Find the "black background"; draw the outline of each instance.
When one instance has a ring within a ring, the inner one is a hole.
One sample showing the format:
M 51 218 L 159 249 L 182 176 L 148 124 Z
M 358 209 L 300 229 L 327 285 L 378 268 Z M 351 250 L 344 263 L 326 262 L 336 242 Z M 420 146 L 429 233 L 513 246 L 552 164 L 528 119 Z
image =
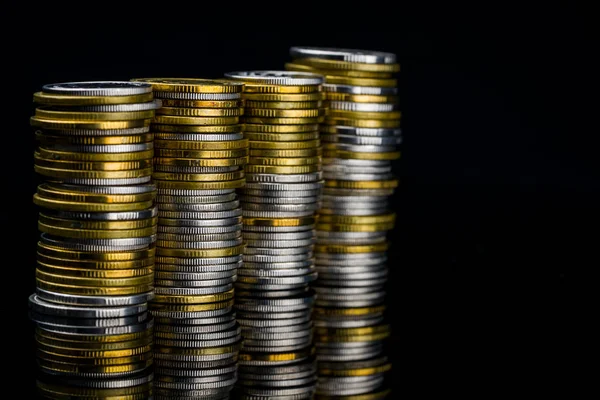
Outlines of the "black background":
M 305 45 L 367 49 L 396 52 L 402 67 L 399 79 L 404 139 L 401 159 L 393 166 L 402 183 L 393 199 L 398 223 L 391 236 L 388 313 L 394 332 L 388 351 L 393 362 L 392 384 L 397 393 L 481 393 L 481 389 L 500 391 L 515 383 L 526 381 L 533 364 L 546 359 L 552 366 L 562 353 L 563 341 L 557 335 L 566 306 L 565 290 L 569 267 L 587 265 L 597 238 L 584 233 L 597 222 L 599 193 L 597 157 L 597 126 L 587 124 L 593 105 L 583 99 L 593 93 L 587 76 L 592 67 L 589 26 L 585 11 L 557 4 L 540 9 L 469 9 L 419 10 L 401 7 L 385 16 L 357 15 L 345 18 L 321 18 L 318 23 L 303 13 L 304 23 L 276 24 L 270 19 L 236 28 L 238 15 L 231 16 L 226 29 L 216 25 L 224 15 L 216 12 L 213 19 L 181 22 L 161 10 L 133 25 L 116 16 L 99 25 L 80 20 L 73 35 L 75 16 L 64 19 L 71 24 L 48 24 L 47 10 L 22 15 L 16 22 L 19 28 L 6 36 L 9 97 L 4 99 L 8 122 L 3 133 L 3 173 L 1 226 L 11 232 L 4 237 L 4 283 L 11 294 L 9 309 L 14 312 L 14 340 L 29 351 L 19 358 L 19 373 L 29 389 L 34 386 L 34 359 L 30 340 L 34 329 L 27 320 L 27 296 L 33 292 L 37 211 L 31 201 L 38 180 L 34 173 L 32 156 L 35 145 L 28 120 L 33 111 L 32 94 L 47 83 L 88 80 L 128 80 L 135 77 L 219 77 L 228 70 L 282 69 L 292 45 Z M 550 322 L 549 330 L 538 334 L 538 328 Z M 355 23 L 372 17 L 374 24 Z

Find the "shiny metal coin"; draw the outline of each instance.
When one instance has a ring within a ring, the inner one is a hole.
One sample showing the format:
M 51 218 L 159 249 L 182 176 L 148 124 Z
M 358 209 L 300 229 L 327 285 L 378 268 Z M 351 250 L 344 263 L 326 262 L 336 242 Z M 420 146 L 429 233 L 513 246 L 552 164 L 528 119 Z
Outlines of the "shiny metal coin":
M 313 204 L 318 203 L 320 199 L 319 196 L 303 197 L 273 197 L 263 196 L 265 197 L 257 196 L 241 195 L 239 198 L 243 204 L 250 203 L 263 204 L 286 205 L 309 204 Z
M 180 319 L 166 318 L 159 318 L 156 323 L 155 330 L 163 332 L 189 334 L 211 332 L 217 329 L 223 330 L 228 329 L 235 325 L 235 313 L 231 313 L 207 318 L 198 318 L 195 324 L 181 324 Z
M 188 195 L 157 195 L 155 201 L 157 203 L 168 203 L 191 204 L 205 204 L 227 202 L 235 200 L 237 196 L 233 191 L 232 193 L 217 195 L 196 195 L 192 196 Z
M 271 198 L 291 198 L 295 199 L 314 198 L 320 196 L 322 192 L 322 189 L 304 190 L 269 190 L 249 189 L 245 187 L 239 190 L 241 194 L 240 199 L 244 196 L 249 197 L 257 197 L 262 198 L 266 197 Z
M 212 294 L 225 292 L 233 288 L 233 284 L 224 284 L 226 285 L 199 288 L 167 287 L 155 286 L 155 294 L 168 295 L 186 295 L 191 296 Z
M 191 219 L 185 218 L 164 218 L 166 217 L 159 218 L 158 225 L 161 226 L 192 227 L 219 227 L 233 225 L 237 225 L 242 222 L 241 216 L 236 216 L 232 217 L 226 218 L 203 219 L 199 219 L 195 218 Z
M 255 255 L 278 256 L 284 256 L 306 254 L 312 253 L 313 247 L 311 244 L 311 246 L 301 247 L 297 247 L 282 249 L 276 248 L 252 247 L 248 246 L 244 253 L 244 260 L 247 255 Z
M 171 273 L 171 276 L 179 276 L 177 275 L 172 275 L 177 273 L 188 274 L 198 274 L 211 273 L 226 272 L 235 274 L 235 271 L 243 265 L 242 260 L 236 263 L 216 265 L 194 266 L 185 266 L 170 264 L 155 264 L 155 276 L 158 277 L 158 272 L 166 272 Z
M 159 215 L 161 215 L 161 211 L 179 211 L 200 212 L 205 213 L 226 211 L 235 209 L 239 207 L 239 200 L 233 200 L 233 201 L 217 203 L 188 204 L 174 203 L 158 203 L 157 206 L 159 210 Z
M 316 182 L 306 182 L 288 183 L 266 182 L 261 182 L 247 181 L 245 185 L 243 190 L 276 191 L 281 191 L 286 192 L 293 191 L 297 191 L 300 193 L 310 190 L 322 190 L 324 183 L 323 179 Z
M 247 253 L 243 255 L 244 263 L 286 263 L 305 262 L 313 258 L 313 252 L 307 252 L 303 253 L 288 255 L 279 255 L 247 254 Z
M 242 259 L 242 255 L 238 255 L 234 256 L 223 257 L 207 258 L 197 258 L 191 257 L 187 258 L 181 257 L 177 257 L 155 256 L 155 264 L 167 264 L 185 266 L 216 266 L 224 264 L 239 263 Z
M 159 225 L 157 229 L 158 229 L 158 235 L 164 234 L 187 235 L 205 235 L 224 234 L 228 233 L 241 231 L 243 226 L 242 224 L 233 224 L 235 225 L 221 226 L 197 227 L 183 227 L 171 226 Z
M 274 183 L 307 183 L 318 182 L 323 179 L 322 172 L 313 172 L 315 173 L 297 174 L 258 174 L 260 173 L 252 174 L 247 174 L 246 177 L 247 182 Z M 283 190 L 291 190 L 290 188 L 286 188 Z
M 290 226 L 282 226 L 284 227 L 276 226 L 255 226 L 246 225 L 242 228 L 244 232 L 269 232 L 276 233 L 297 232 L 301 232 L 315 229 L 315 224 L 308 224 L 310 225 Z
M 296 316 L 292 318 L 278 319 L 259 319 L 252 316 L 247 318 L 238 314 L 237 321 L 242 327 L 243 330 L 245 326 L 246 327 L 254 329 L 263 328 L 278 327 L 282 327 L 293 326 L 311 321 L 311 317 L 310 313 L 302 315 Z
M 303 261 L 275 263 L 265 263 L 267 262 L 259 263 L 255 263 L 245 262 L 242 269 L 248 269 L 252 270 L 257 269 L 268 269 L 282 270 L 289 269 L 306 268 L 314 266 L 314 259 L 308 259 Z M 240 273 L 244 275 L 244 272 Z
M 226 278 L 207 280 L 176 280 L 160 279 L 156 279 L 155 282 L 156 287 L 163 287 L 186 288 L 202 288 L 223 286 L 232 283 L 236 281 L 236 275 Z
M 77 306 L 104 307 L 109 307 L 130 306 L 144 304 L 154 298 L 154 292 L 150 292 L 128 296 L 93 296 L 73 295 L 53 292 L 38 288 L 36 288 L 36 292 L 39 298 L 52 303 Z
M 147 303 L 143 303 L 136 305 L 130 305 L 118 307 L 92 307 L 70 306 L 48 302 L 44 300 L 34 293 L 29 298 L 29 305 L 30 309 L 42 314 L 75 318 L 107 319 L 124 317 L 139 314 L 147 311 Z

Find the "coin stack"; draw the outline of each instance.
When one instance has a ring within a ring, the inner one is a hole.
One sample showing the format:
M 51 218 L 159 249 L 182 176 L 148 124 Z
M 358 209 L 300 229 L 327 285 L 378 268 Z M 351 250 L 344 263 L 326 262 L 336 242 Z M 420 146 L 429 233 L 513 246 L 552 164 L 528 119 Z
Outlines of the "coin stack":
M 393 229 L 395 214 L 390 211 L 388 201 L 398 183 L 392 174 L 391 161 L 400 157 L 397 147 L 401 142 L 400 115 L 398 110 L 396 81 L 392 74 L 400 70 L 394 54 L 370 51 L 305 47 L 292 47 L 290 51 L 293 61 L 285 65 L 287 70 L 320 73 L 326 78 L 323 87 L 329 112 L 320 130 L 324 146 L 323 164 L 325 185 L 317 228 L 316 265 L 319 277 L 315 285 L 317 296 L 315 312 L 317 358 L 319 366 L 317 390 L 317 398 L 329 398 L 339 396 L 365 396 L 370 399 L 385 397 L 388 392 L 383 387 L 384 376 L 391 366 L 386 357 L 382 355 L 383 341 L 390 333 L 389 325 L 384 322 L 384 286 L 387 276 L 386 260 L 386 232 Z
M 239 118 L 243 111 L 241 96 L 243 83 L 197 79 L 149 78 L 135 80 L 151 84 L 156 98 L 162 99 L 163 107 L 157 111 L 152 127 L 155 137 L 154 181 L 157 186 L 158 230 L 156 269 L 156 296 L 150 306 L 155 319 L 155 398 L 171 398 L 218 399 L 227 398 L 237 378 L 237 360 L 241 339 L 241 329 L 235 320 L 233 309 L 233 283 L 242 261 L 241 211 L 235 190 L 244 184 L 243 166 L 248 160 L 248 141 L 243 138 Z
M 153 296 L 154 243 L 156 239 L 157 210 L 152 205 L 157 192 L 151 182 L 153 146 L 149 123 L 161 101 L 153 100 L 150 85 L 126 82 L 76 82 L 44 85 L 41 92 L 34 93 L 34 101 L 40 105 L 31 120 L 39 144 L 34 156 L 35 170 L 43 177 L 33 201 L 40 208 L 38 226 L 42 233 L 37 248 L 36 293 L 29 297 L 30 315 L 36 326 L 37 360 L 40 372 L 37 382 L 38 391 L 44 398 L 113 398 L 124 396 L 131 398 L 150 398 L 152 394 L 152 339 L 153 320 L 148 311 L 148 302 Z
M 326 110 L 322 107 L 321 75 L 276 71 L 227 72 L 227 78 L 245 83 L 243 97 L 245 102 L 244 135 L 249 139 L 250 154 L 249 163 L 246 167 L 247 185 L 240 190 L 243 213 L 243 235 L 246 246 L 243 267 L 239 269 L 236 285 L 236 311 L 244 340 L 240 354 L 239 379 L 236 389 L 241 399 L 276 398 L 308 399 L 314 395 L 316 380 L 316 368 L 312 341 L 313 329 L 311 318 L 315 295 L 308 285 L 316 279 L 313 254 L 315 240 L 315 214 L 318 209 L 322 189 L 321 152 L 318 125 L 323 119 Z

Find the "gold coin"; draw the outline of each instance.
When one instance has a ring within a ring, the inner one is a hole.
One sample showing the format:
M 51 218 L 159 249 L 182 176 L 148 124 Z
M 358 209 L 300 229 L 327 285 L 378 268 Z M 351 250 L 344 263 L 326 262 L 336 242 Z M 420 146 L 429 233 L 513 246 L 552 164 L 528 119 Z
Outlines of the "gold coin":
M 312 101 L 265 101 L 245 100 L 245 107 L 248 109 L 256 108 L 254 109 L 281 109 L 285 110 L 298 109 L 316 109 L 322 107 L 322 100 Z
M 224 159 L 244 157 L 248 156 L 249 152 L 248 148 L 244 148 L 228 150 L 196 150 L 174 149 L 163 149 L 159 148 L 155 150 L 156 158 L 164 157 L 167 158 L 178 158 L 201 159 Z
M 244 173 L 243 169 L 238 171 L 222 173 L 178 173 L 156 172 L 153 174 L 153 178 L 159 180 L 185 181 L 202 182 L 214 182 L 238 180 L 244 177 Z
M 392 73 L 400 71 L 400 65 L 396 63 L 392 64 L 383 64 L 361 63 L 325 59 L 319 58 L 308 57 L 306 58 L 293 59 L 293 63 L 312 66 L 316 68 L 339 70 L 352 70 L 359 71 L 382 72 L 388 72 Z
M 161 124 L 155 123 L 151 125 L 154 132 L 177 133 L 236 133 L 242 131 L 243 125 L 239 124 L 225 125 L 177 125 Z
M 398 96 L 371 95 L 358 95 L 346 93 L 325 92 L 325 99 L 332 101 L 347 101 L 361 103 L 386 103 L 397 104 L 399 100 Z
M 155 147 L 160 148 L 186 150 L 227 150 L 247 148 L 248 146 L 248 139 L 243 139 L 232 141 L 188 141 L 166 140 L 157 140 L 155 142 Z
M 154 153 L 153 149 L 135 152 L 117 153 L 90 153 L 74 152 L 46 149 L 39 146 L 38 151 L 40 158 L 51 160 L 74 161 L 82 161 L 97 162 L 101 161 L 106 162 L 113 162 L 134 161 L 152 158 Z
M 48 282 L 71 285 L 79 287 L 88 286 L 96 286 L 103 287 L 107 286 L 118 287 L 127 287 L 141 285 L 149 285 L 153 283 L 154 279 L 154 275 L 151 273 L 146 275 L 127 278 L 116 278 L 112 279 L 96 278 L 85 278 L 81 277 L 65 276 L 49 273 L 36 268 L 36 278 Z
M 285 85 L 263 84 L 255 83 L 246 83 L 244 89 L 244 94 L 251 93 L 270 93 L 287 94 L 299 94 L 319 92 L 321 91 L 321 85 L 303 85 L 299 86 Z
M 322 122 L 326 125 L 339 125 L 355 127 L 366 128 L 396 128 L 400 127 L 400 120 L 380 120 L 358 119 L 338 118 L 328 117 Z
M 186 295 L 168 295 L 156 294 L 151 304 L 155 307 L 156 303 L 161 303 L 174 305 L 191 304 L 200 304 L 217 302 L 232 299 L 234 295 L 234 288 L 227 291 L 220 293 L 204 295 L 194 295 L 190 296 Z
M 153 285 L 140 285 L 132 286 L 110 287 L 79 286 L 63 284 L 53 282 L 49 282 L 36 278 L 36 284 L 38 288 L 59 293 L 92 296 L 119 296 L 139 294 L 149 292 L 153 290 Z
M 56 94 L 40 92 L 36 92 L 33 96 L 33 101 L 40 104 L 58 106 L 73 106 L 96 105 L 122 104 L 143 103 L 151 101 L 153 98 L 153 93 L 146 93 L 137 95 L 119 96 L 77 96 Z
M 330 180 L 325 180 L 325 187 L 337 188 L 354 189 L 375 189 L 396 188 L 398 185 L 398 180 L 394 179 L 393 180 L 371 181 L 352 181 Z
M 239 123 L 239 117 L 191 117 L 183 116 L 161 115 L 156 115 L 153 121 L 156 124 L 163 124 L 170 125 L 174 124 L 183 125 L 197 125 L 201 126 L 210 125 L 235 125 Z
M 62 237 L 82 239 L 102 239 L 125 238 L 132 238 L 149 236 L 157 233 L 157 227 L 155 226 L 147 228 L 131 230 L 86 230 L 79 228 L 71 228 L 57 227 L 50 225 L 48 225 L 38 221 L 38 228 L 41 232 Z
M 92 230 L 133 230 L 151 227 L 157 224 L 157 217 L 139 220 L 111 221 L 80 220 L 74 219 L 60 218 L 49 215 L 43 213 L 39 213 L 38 221 L 50 226 L 75 229 Z
M 317 230 L 333 232 L 380 232 L 394 229 L 395 225 L 392 221 L 392 223 L 378 224 L 328 224 L 324 223 L 322 224 L 317 224 L 315 229 Z
M 239 353 L 239 361 L 260 361 L 277 362 L 299 360 L 312 356 L 315 352 L 314 347 L 310 348 L 292 352 L 274 353 Z
M 313 156 L 315 157 L 291 158 L 277 158 L 257 157 L 253 157 L 250 161 L 250 165 L 269 165 L 294 166 L 309 165 L 318 164 L 322 161 L 320 156 Z
M 64 266 L 56 266 L 43 263 L 38 260 L 37 265 L 37 269 L 46 273 L 64 276 L 69 276 L 87 278 L 95 278 L 106 279 L 125 278 L 136 277 L 151 274 L 153 273 L 153 268 L 149 267 L 130 269 L 108 270 L 87 269 L 63 267 Z
M 145 259 L 155 256 L 155 248 L 152 248 L 127 252 L 105 252 L 101 253 L 81 251 L 69 250 L 53 246 L 38 241 L 38 252 L 43 255 L 70 260 L 93 261 L 106 261 L 110 262 L 119 261 L 129 261 Z
M 361 216 L 339 215 L 323 215 L 319 216 L 319 223 L 347 224 L 375 224 L 394 223 L 397 214 L 393 213 L 378 215 L 368 216 Z
M 61 362 L 72 364 L 89 365 L 116 365 L 129 364 L 147 360 L 153 358 L 152 352 L 148 351 L 133 355 L 120 357 L 103 357 L 87 356 L 89 357 L 65 354 L 61 354 L 51 350 L 43 348 L 38 343 L 37 352 L 38 357 L 48 361 Z
M 322 150 L 319 146 L 318 148 L 308 149 L 283 150 L 281 149 L 270 150 L 260 149 L 252 149 L 249 151 L 250 157 L 262 157 L 285 158 L 308 157 L 313 157 L 322 155 Z
M 64 374 L 64 373 L 75 374 L 97 373 L 106 374 L 119 374 L 141 370 L 153 364 L 153 360 L 148 360 L 136 363 L 112 366 L 82 366 L 74 364 L 68 364 L 41 359 L 37 359 L 37 362 L 40 367 L 45 370 L 49 370 Z M 147 397 L 143 397 L 144 400 Z
M 176 158 L 158 157 L 154 159 L 154 165 L 168 165 L 190 167 L 211 167 L 234 166 L 242 166 L 248 163 L 248 156 L 244 157 L 213 159 L 189 158 Z
M 60 340 L 64 342 L 83 343 L 105 343 L 126 342 L 136 340 L 152 340 L 152 335 L 153 329 L 152 327 L 142 331 L 132 333 L 112 335 L 76 335 L 48 330 L 38 327 L 35 330 L 36 335 L 52 339 Z
M 322 170 L 321 166 L 317 164 L 311 165 L 289 166 L 256 165 L 249 164 L 245 168 L 245 172 L 249 174 L 299 174 L 312 173 L 317 172 Z
M 319 140 L 308 140 L 306 141 L 284 142 L 264 142 L 258 141 L 254 142 L 250 142 L 250 149 L 268 149 L 289 150 L 306 149 L 315 148 L 321 145 Z
M 230 299 L 226 301 L 215 302 L 211 303 L 193 304 L 170 304 L 154 302 L 150 303 L 150 310 L 157 311 L 189 312 L 197 312 L 217 310 L 225 308 L 232 307 L 234 303 L 234 299 Z
M 363 119 L 386 120 L 395 120 L 401 118 L 401 111 L 379 112 L 351 111 L 339 110 L 333 110 L 333 109 L 329 111 L 329 117 L 334 118 L 357 119 Z
M 260 124 L 275 125 L 279 124 L 284 125 L 291 125 L 314 124 L 318 124 L 323 122 L 325 117 L 324 116 L 318 117 L 297 118 L 287 117 L 252 117 L 244 116 L 242 121 L 246 124 Z
M 241 346 L 241 343 L 237 343 L 232 345 L 216 347 L 195 348 L 183 347 L 173 347 L 155 346 L 154 349 L 155 353 L 170 354 L 191 355 L 217 355 L 238 352 Z
M 45 268 L 67 268 L 75 270 L 125 270 L 136 269 L 153 268 L 154 264 L 154 257 L 150 257 L 145 259 L 128 261 L 79 261 L 47 256 L 43 254 L 37 253 L 37 260 L 38 264 L 43 264 Z
M 165 256 L 178 257 L 210 258 L 217 257 L 224 257 L 238 255 L 242 254 L 246 245 L 242 244 L 240 245 L 217 249 L 185 249 L 163 248 L 157 248 L 157 255 Z
M 263 133 L 293 133 L 314 132 L 319 130 L 319 124 L 288 125 L 277 125 L 255 124 L 250 124 L 248 123 L 244 125 L 244 134 L 247 134 L 248 132 Z
M 390 388 L 386 390 L 364 394 L 344 396 L 343 397 L 337 396 L 329 396 L 318 394 L 315 395 L 314 399 L 317 400 L 379 400 L 387 398 L 391 392 Z
M 244 85 L 239 82 L 233 82 L 222 79 L 217 79 L 211 80 L 207 79 L 187 78 L 135 78 L 130 80 L 132 81 L 143 82 L 151 84 L 153 91 L 178 92 L 189 93 L 241 93 L 244 87 Z
M 382 243 L 371 244 L 365 245 L 358 245 L 324 244 L 315 244 L 315 252 L 326 253 L 361 253 L 382 252 L 387 250 L 389 245 L 386 241 Z
M 366 335 L 348 336 L 323 336 L 315 335 L 314 342 L 362 342 L 377 341 L 382 340 L 390 336 L 390 332 L 384 332 L 382 333 L 378 333 Z
M 285 63 L 285 70 L 295 71 L 310 72 L 324 75 L 326 80 L 330 76 L 356 77 L 357 78 L 375 78 L 380 79 L 387 78 L 391 78 L 393 74 L 390 72 L 383 72 L 361 71 L 346 69 L 325 69 L 297 63 Z
M 321 376 L 334 376 L 339 377 L 362 376 L 366 376 L 385 373 L 391 369 L 391 363 L 387 363 L 382 365 L 371 367 L 348 369 L 340 369 L 342 370 L 334 369 L 320 368 L 317 373 Z
M 387 332 L 388 334 L 390 331 L 390 325 L 384 324 L 382 325 L 378 325 L 365 327 L 347 328 L 320 328 L 318 327 L 314 329 L 314 334 L 322 336 L 353 336 L 364 335 Z
M 35 131 L 35 137 L 41 146 L 48 145 L 109 145 L 134 144 L 151 142 L 154 138 L 154 134 L 150 133 L 122 136 L 60 136 L 50 135 L 40 131 Z
M 130 203 L 85 203 L 74 201 L 69 201 L 45 198 L 40 196 L 36 193 L 33 197 L 33 203 L 41 207 L 49 209 L 68 211 L 97 212 L 133 211 L 144 210 L 153 206 L 153 201 L 151 200 L 142 202 Z
M 292 94 L 270 93 L 243 93 L 241 97 L 247 101 L 286 102 L 298 102 L 315 101 L 319 101 L 324 99 L 324 92 L 312 92 L 314 93 Z M 263 108 L 269 108 L 268 106 Z
M 39 184 L 37 190 L 37 194 L 45 198 L 52 199 L 65 200 L 79 202 L 106 203 L 122 203 L 148 201 L 154 199 L 156 196 L 156 191 L 134 194 L 100 194 L 88 192 L 79 192 L 53 187 L 48 184 Z
M 150 125 L 151 119 L 139 119 L 123 121 L 93 121 L 71 120 L 55 120 L 34 116 L 30 118 L 30 120 L 32 126 L 44 129 L 65 130 L 71 129 L 84 130 L 88 129 L 93 130 L 112 130 L 145 127 Z
M 288 226 L 296 226 L 311 225 L 315 223 L 316 219 L 315 217 L 288 218 L 265 218 L 243 217 L 243 224 L 249 226 L 279 226 L 283 227 Z
M 364 78 L 359 78 L 340 76 L 335 76 L 331 75 L 325 77 L 327 83 L 332 84 L 336 84 L 358 86 L 381 87 L 397 87 L 397 79 L 386 79 Z
M 262 108 L 246 108 L 244 115 L 246 121 L 247 117 L 289 118 L 313 118 L 325 115 L 325 108 L 297 109 L 284 109 Z
M 243 100 L 197 100 L 175 99 L 162 99 L 162 107 L 175 107 L 198 108 L 242 108 L 244 104 Z
M 382 313 L 385 309 L 385 305 L 378 306 L 371 307 L 351 308 L 332 308 L 314 307 L 313 312 L 318 315 L 331 316 L 362 316 L 372 314 L 377 314 Z
M 155 114 L 160 115 L 183 116 L 188 117 L 235 117 L 239 116 L 243 114 L 243 109 L 239 108 L 193 108 L 171 107 L 167 107 L 163 106 L 163 107 L 157 110 Z
M 68 121 L 72 120 L 79 121 L 117 121 L 140 120 L 152 118 L 155 113 L 153 110 L 122 112 L 86 112 L 64 111 L 60 111 L 51 109 L 49 108 L 41 107 L 36 109 L 35 116 L 39 118 L 44 119 Z
M 281 134 L 273 133 L 263 133 L 245 132 L 243 136 L 247 138 L 251 141 L 299 141 L 312 140 L 319 139 L 320 135 L 318 131 L 314 132 L 296 133 L 285 133 Z
M 130 170 L 112 171 L 86 171 L 63 169 L 44 167 L 35 164 L 34 170 L 41 175 L 52 177 L 52 178 L 65 179 L 81 178 L 108 179 L 136 178 L 148 176 L 152 175 L 152 168 L 147 168 Z
M 393 152 L 383 152 L 379 153 L 371 152 L 355 152 L 337 149 L 333 151 L 334 157 L 345 159 L 353 159 L 376 160 L 395 160 L 401 158 L 401 152 L 397 151 Z
M 116 171 L 131 170 L 152 167 L 152 159 L 116 162 L 93 162 L 50 160 L 42 158 L 39 153 L 34 153 L 34 161 L 36 166 L 55 169 L 85 171 Z
M 206 190 L 210 190 L 233 189 L 243 187 L 245 184 L 245 178 L 242 179 L 229 181 L 209 182 L 201 182 L 179 181 L 175 181 L 159 180 L 155 179 L 154 182 L 159 188 L 172 189 Z M 159 221 L 160 224 L 160 218 Z

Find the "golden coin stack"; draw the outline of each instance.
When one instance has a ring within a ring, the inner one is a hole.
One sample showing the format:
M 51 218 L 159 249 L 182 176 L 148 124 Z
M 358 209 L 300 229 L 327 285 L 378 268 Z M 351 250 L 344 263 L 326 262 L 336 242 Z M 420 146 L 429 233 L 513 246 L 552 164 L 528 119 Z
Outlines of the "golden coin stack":
M 242 260 L 241 212 L 235 189 L 242 186 L 245 180 L 242 168 L 248 161 L 248 141 L 243 138 L 239 119 L 243 112 L 241 96 L 243 84 L 216 80 L 165 78 L 134 79 L 152 85 L 154 96 L 163 102 L 151 126 L 155 136 L 154 181 L 157 187 L 158 227 L 155 272 L 156 296 L 150 305 L 155 321 L 155 398 L 182 398 L 208 399 L 227 398 L 237 379 L 237 361 L 242 333 L 233 313 L 233 283 Z
M 400 70 L 394 54 L 370 51 L 305 47 L 292 47 L 290 51 L 293 61 L 285 65 L 287 70 L 320 73 L 326 78 L 323 87 L 329 112 L 320 130 L 324 148 L 323 164 L 325 185 L 317 228 L 316 265 L 319 277 L 314 287 L 318 295 L 315 310 L 315 338 L 319 368 L 317 398 L 350 398 L 345 396 L 359 396 L 365 400 L 385 397 L 389 391 L 383 389 L 384 374 L 392 367 L 383 353 L 383 341 L 391 332 L 383 317 L 385 294 L 383 288 L 387 278 L 386 233 L 394 227 L 395 214 L 390 211 L 388 201 L 398 183 L 392 174 L 391 161 L 400 157 L 397 146 L 401 142 L 400 115 L 398 110 L 396 80 L 392 75 Z
M 322 189 L 321 152 L 318 125 L 323 119 L 326 111 L 322 106 L 321 75 L 280 71 L 227 72 L 227 78 L 245 83 L 243 97 L 245 102 L 244 135 L 249 139 L 250 157 L 246 167 L 247 185 L 240 190 L 243 213 L 243 235 L 246 245 L 243 267 L 239 269 L 236 285 L 236 315 L 242 328 L 243 344 L 240 354 L 239 379 L 236 389 L 241 398 L 311 398 L 314 393 L 316 380 L 316 367 L 314 359 L 312 312 L 315 296 L 308 286 L 316 277 L 313 257 L 315 217 Z
M 107 398 L 113 396 L 129 396 L 134 399 L 152 397 L 152 336 L 153 320 L 148 311 L 148 302 L 153 295 L 154 243 L 156 239 L 157 210 L 152 206 L 157 190 L 151 182 L 153 147 L 149 124 L 161 102 L 153 100 L 150 85 L 126 82 L 75 82 L 44 85 L 41 92 L 34 93 L 34 101 L 40 105 L 31 120 L 38 143 L 34 158 L 35 170 L 43 177 L 33 201 L 40 208 L 38 226 L 42 234 L 37 248 L 36 293 L 29 297 L 30 315 L 36 326 L 37 359 L 40 370 L 37 386 L 40 394 L 46 398 Z

